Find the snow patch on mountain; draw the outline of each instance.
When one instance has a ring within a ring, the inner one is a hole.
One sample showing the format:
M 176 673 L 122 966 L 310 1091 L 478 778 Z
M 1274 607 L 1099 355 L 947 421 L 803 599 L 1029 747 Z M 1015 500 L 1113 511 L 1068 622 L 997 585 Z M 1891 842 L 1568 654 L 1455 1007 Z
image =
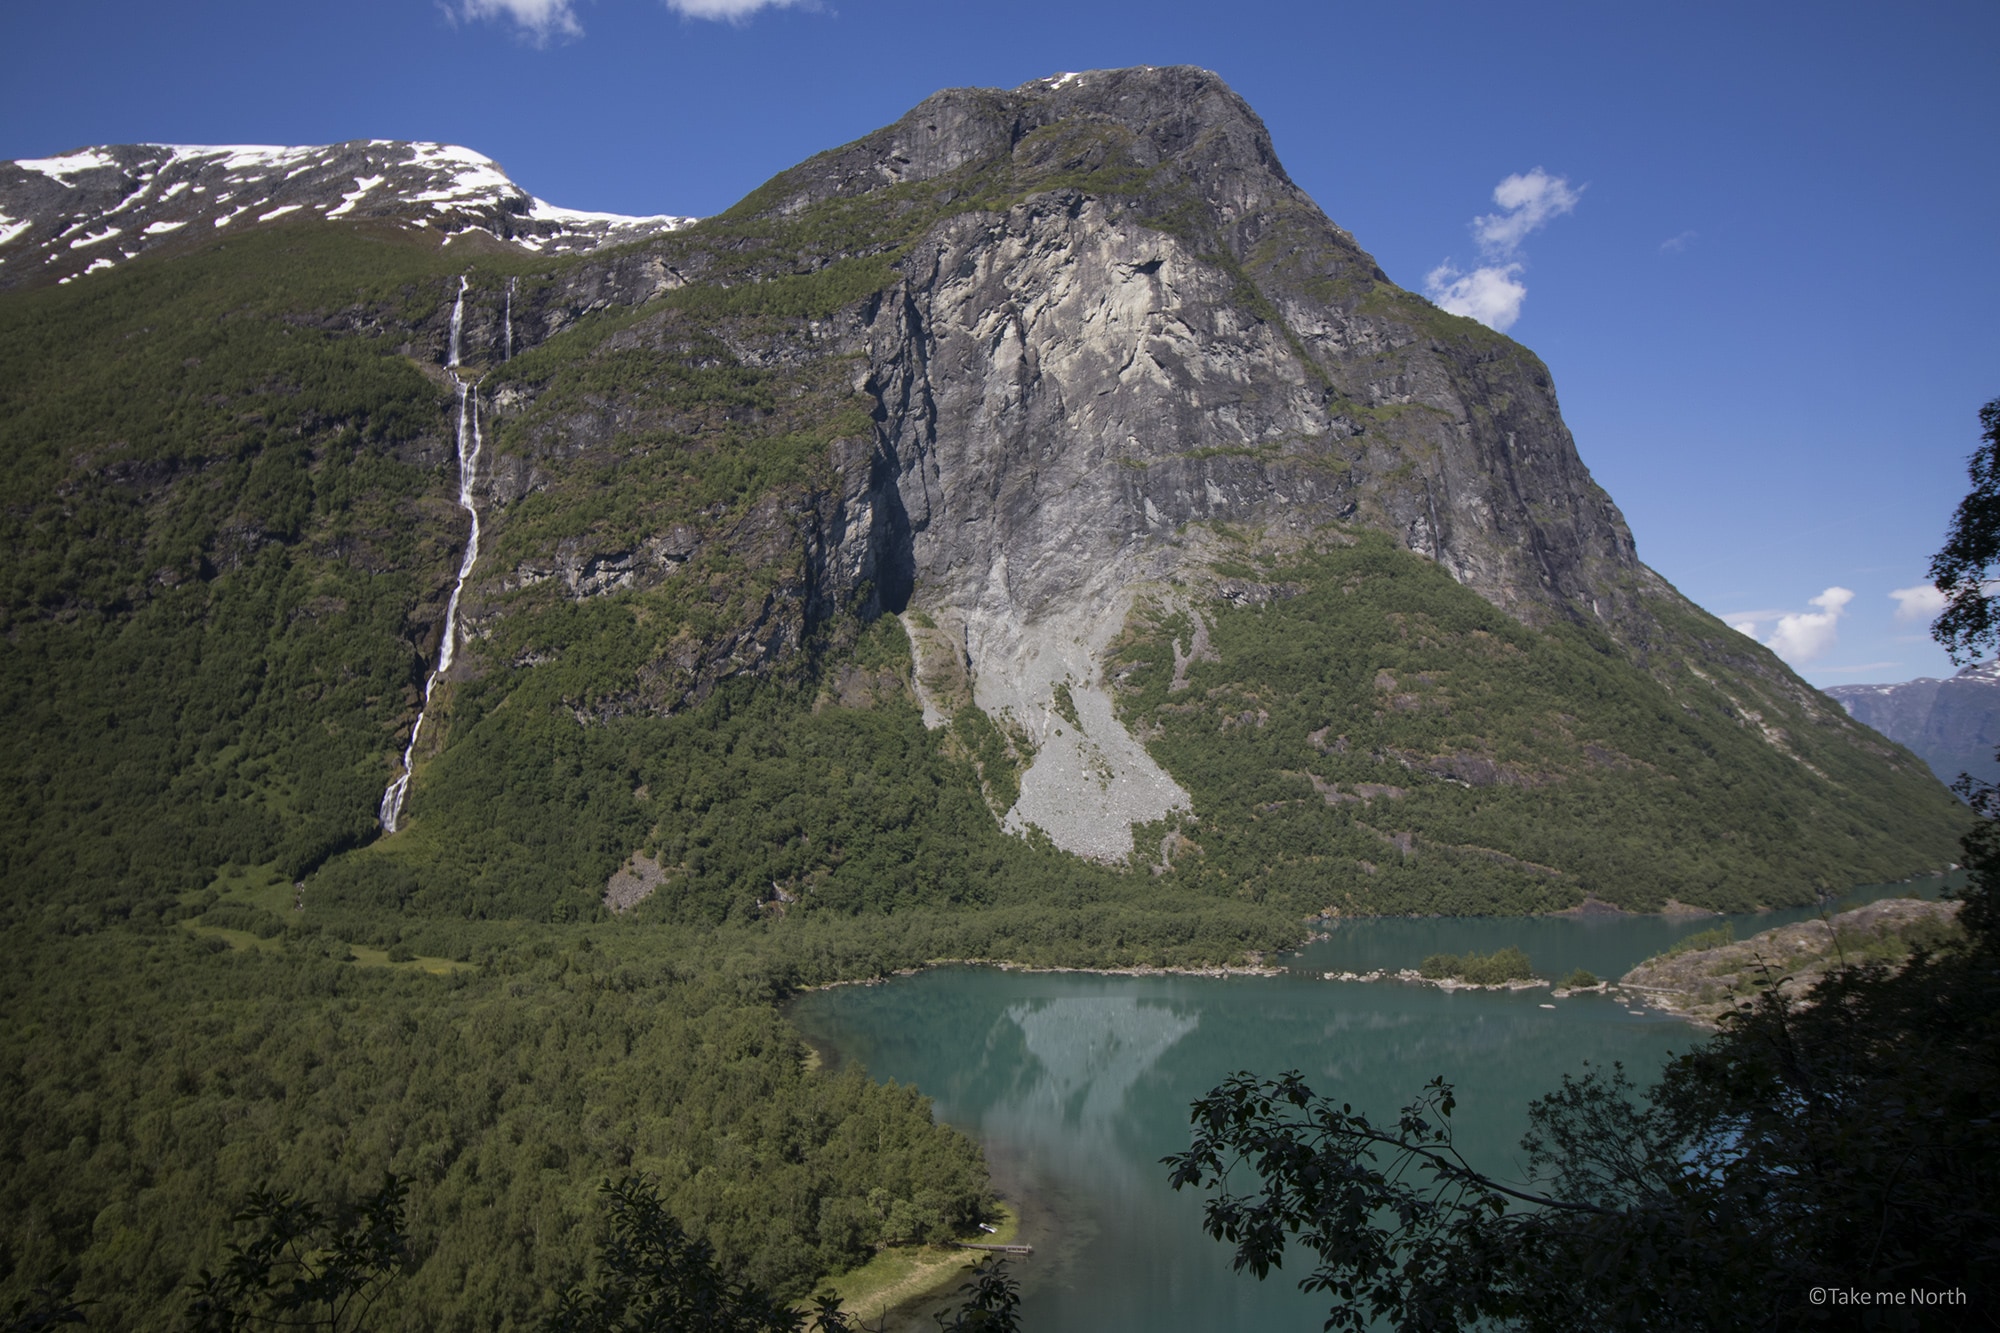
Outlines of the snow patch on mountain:
M 90 147 L 48 158 L 0 163 L 0 288 L 31 280 L 70 280 L 102 269 L 86 254 L 69 255 L 120 236 L 124 259 L 134 257 L 194 222 L 207 222 L 211 229 L 275 222 L 299 215 L 345 220 L 384 219 L 437 231 L 444 240 L 474 230 L 543 254 L 579 253 L 632 242 L 692 224 L 695 218 L 668 214 L 633 216 L 562 208 L 528 194 L 491 158 L 462 146 L 427 142 L 358 140 L 326 146 L 137 144 Z

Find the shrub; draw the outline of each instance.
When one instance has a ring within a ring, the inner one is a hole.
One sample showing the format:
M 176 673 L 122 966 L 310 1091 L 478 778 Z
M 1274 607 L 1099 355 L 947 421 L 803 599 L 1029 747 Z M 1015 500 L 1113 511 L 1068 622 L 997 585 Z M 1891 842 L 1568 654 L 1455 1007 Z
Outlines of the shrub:
M 1694 934 L 1678 942 L 1667 951 L 1665 957 L 1672 957 L 1691 952 L 1722 947 L 1734 942 L 1734 925 L 1726 924 Z
M 1529 957 L 1519 947 L 1509 946 L 1484 955 L 1472 951 L 1464 955 L 1437 954 L 1426 957 L 1418 971 L 1425 979 L 1438 980 L 1450 979 L 1478 985 L 1496 985 L 1519 980 L 1531 980 L 1535 976 Z

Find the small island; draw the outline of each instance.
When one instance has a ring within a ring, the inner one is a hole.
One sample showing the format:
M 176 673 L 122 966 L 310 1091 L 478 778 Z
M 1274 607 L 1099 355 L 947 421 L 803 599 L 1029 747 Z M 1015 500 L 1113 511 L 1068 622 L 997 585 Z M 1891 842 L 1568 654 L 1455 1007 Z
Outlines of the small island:
M 1325 979 L 1339 981 L 1399 981 L 1430 985 L 1446 990 L 1470 989 L 1512 990 L 1548 987 L 1551 981 L 1536 976 L 1528 955 L 1518 947 L 1508 946 L 1487 954 L 1432 954 L 1418 968 L 1394 970 L 1380 969 L 1366 973 L 1328 972 L 1323 974 Z

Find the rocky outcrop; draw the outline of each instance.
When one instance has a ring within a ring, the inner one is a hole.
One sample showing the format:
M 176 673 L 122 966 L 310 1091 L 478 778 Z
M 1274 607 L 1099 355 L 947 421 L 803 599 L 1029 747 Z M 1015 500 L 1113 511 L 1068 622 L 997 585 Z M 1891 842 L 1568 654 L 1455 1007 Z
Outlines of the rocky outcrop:
M 1945 680 L 1921 678 L 1898 684 L 1834 686 L 1823 691 L 1841 704 L 1856 720 L 1915 752 L 1947 784 L 1956 782 L 1962 773 L 1987 782 L 2000 780 L 2000 673 L 2000 661 L 1970 666 Z
M 1810 989 L 1831 970 L 1868 963 L 1898 966 L 1914 947 L 1935 951 L 1963 938 L 1955 926 L 1961 903 L 1891 897 L 1824 919 L 1810 920 L 1768 930 L 1741 942 L 1727 942 L 1655 956 L 1628 972 L 1617 985 L 1641 1002 L 1710 1028 L 1731 1011 L 1754 1004 L 1762 993 L 1782 986 L 1792 1000 L 1810 1004 Z

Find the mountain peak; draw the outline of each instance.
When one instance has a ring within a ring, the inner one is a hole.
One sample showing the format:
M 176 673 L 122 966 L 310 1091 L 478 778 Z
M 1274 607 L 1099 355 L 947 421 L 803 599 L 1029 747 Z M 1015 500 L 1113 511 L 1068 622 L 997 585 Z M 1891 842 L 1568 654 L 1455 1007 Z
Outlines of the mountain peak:
M 1062 73 L 1030 81 L 1012 89 L 950 88 L 935 93 L 891 125 L 784 172 L 745 202 L 750 209 L 789 215 L 826 201 L 963 174 L 974 188 L 983 172 L 1007 171 L 1017 183 L 1042 179 L 1052 186 L 1087 178 L 1094 191 L 1119 178 L 1132 190 L 1156 193 L 1173 183 L 1190 183 L 1225 220 L 1290 203 L 1311 204 L 1283 171 L 1262 120 L 1218 75 L 1196 66 L 1167 66 Z
M 322 146 L 136 144 L 88 146 L 54 157 L 0 163 L 0 288 L 44 281 L 63 283 L 116 265 L 156 247 L 222 229 L 308 216 L 324 219 L 390 219 L 450 236 L 475 229 L 547 254 L 586 251 L 684 227 L 694 219 L 667 215 L 635 217 L 561 209 L 521 190 L 491 158 L 465 147 L 432 142 L 355 140 Z

